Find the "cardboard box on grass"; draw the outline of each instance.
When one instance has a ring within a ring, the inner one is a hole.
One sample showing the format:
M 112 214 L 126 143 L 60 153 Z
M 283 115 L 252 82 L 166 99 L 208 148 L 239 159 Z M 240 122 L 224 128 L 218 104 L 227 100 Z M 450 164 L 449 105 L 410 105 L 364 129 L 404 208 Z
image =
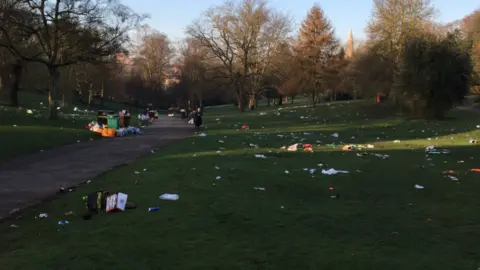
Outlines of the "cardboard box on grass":
M 118 192 L 120 193 L 115 193 L 108 196 L 106 200 L 106 212 L 113 212 L 124 211 L 126 207 L 128 195 L 123 193 Z

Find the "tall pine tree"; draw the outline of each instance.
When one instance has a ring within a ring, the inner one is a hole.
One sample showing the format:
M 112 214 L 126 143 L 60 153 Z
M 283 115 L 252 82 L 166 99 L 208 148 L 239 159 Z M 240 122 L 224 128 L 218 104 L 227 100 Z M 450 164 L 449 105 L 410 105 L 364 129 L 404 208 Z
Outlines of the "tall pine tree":
M 312 104 L 315 108 L 316 98 L 322 88 L 322 85 L 326 85 L 324 79 L 323 72 L 330 63 L 338 51 L 339 42 L 334 35 L 334 30 L 330 22 L 319 5 L 315 4 L 310 10 L 303 22 L 299 31 L 299 36 L 296 51 L 302 66 L 303 76 L 303 80 L 307 82 L 306 90 L 310 95 L 312 100 Z

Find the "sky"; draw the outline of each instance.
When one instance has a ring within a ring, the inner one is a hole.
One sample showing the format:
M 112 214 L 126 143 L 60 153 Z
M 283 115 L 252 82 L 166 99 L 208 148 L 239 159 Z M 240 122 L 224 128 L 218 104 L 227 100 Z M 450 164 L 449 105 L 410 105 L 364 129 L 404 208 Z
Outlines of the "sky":
M 351 28 L 355 39 L 365 39 L 364 29 L 370 17 L 373 4 L 373 0 L 325 0 L 321 1 L 305 0 L 269 0 L 271 6 L 292 16 L 296 24 L 295 29 L 298 29 L 301 22 L 305 17 L 309 9 L 316 3 L 320 5 L 331 22 L 335 29 L 337 37 L 344 42 L 348 39 L 348 34 Z M 173 41 L 179 41 L 185 36 L 184 32 L 186 27 L 193 21 L 201 16 L 204 11 L 213 6 L 221 4 L 225 0 L 122 0 L 122 3 L 127 5 L 139 13 L 148 13 L 151 17 L 144 22 L 158 31 L 166 34 Z M 437 21 L 443 23 L 451 22 L 461 18 L 480 7 L 480 0 L 432 0 L 438 12 Z

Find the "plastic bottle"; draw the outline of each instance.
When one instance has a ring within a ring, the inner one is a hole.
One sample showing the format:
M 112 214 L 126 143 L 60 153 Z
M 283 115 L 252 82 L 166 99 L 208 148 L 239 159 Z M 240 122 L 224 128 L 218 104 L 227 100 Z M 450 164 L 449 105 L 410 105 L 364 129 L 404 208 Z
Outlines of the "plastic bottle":
M 149 213 L 150 212 L 154 211 L 158 211 L 159 209 L 159 207 L 152 207 L 148 208 Z

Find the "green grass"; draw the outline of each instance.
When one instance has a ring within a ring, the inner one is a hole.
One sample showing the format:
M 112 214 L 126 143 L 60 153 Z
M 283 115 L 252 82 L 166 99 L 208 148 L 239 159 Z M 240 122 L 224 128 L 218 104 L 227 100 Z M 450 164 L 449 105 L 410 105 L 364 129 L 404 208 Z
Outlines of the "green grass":
M 21 216 L 0 224 L 0 260 L 4 269 L 342 269 L 477 269 L 480 265 L 480 249 L 478 243 L 480 232 L 479 175 L 469 170 L 478 167 L 478 146 L 467 143 L 470 138 L 479 138 L 479 115 L 457 110 L 451 114 L 452 119 L 441 122 L 402 121 L 384 105 L 367 106 L 360 102 L 326 104 L 314 110 L 300 106 L 289 106 L 276 113 L 273 108 L 238 114 L 232 106 L 209 108 L 205 112 L 206 137 L 195 136 L 176 143 L 132 164 L 105 174 L 73 192 L 25 211 Z M 129 193 L 129 201 L 137 204 L 139 209 L 96 216 L 90 221 L 82 221 L 83 205 L 81 196 L 100 189 Z M 314 144 L 314 152 L 285 152 L 279 148 L 297 142 Z M 359 152 L 343 152 L 339 149 L 346 143 L 373 144 L 374 148 Z M 451 149 L 450 155 L 427 156 L 423 148 L 430 145 Z M 321 168 L 334 168 L 351 172 L 344 175 L 322 175 Z M 158 198 L 163 193 L 179 193 L 180 201 L 163 201 Z M 458 181 L 452 181 L 441 174 L 445 170 L 455 170 Z M 340 199 L 330 199 L 329 186 L 339 192 Z M 146 172 L 139 174 L 140 184 L 134 184 L 137 177 L 133 172 L 147 168 Z M 42 220 L 33 218 L 44 211 L 50 216 Z M 147 207 L 160 206 L 159 212 L 148 212 Z M 66 227 L 57 225 L 58 220 L 70 220 Z M 250 131 L 239 130 L 240 125 L 250 125 Z M 265 154 L 267 159 L 256 159 L 254 154 Z M 311 174 L 303 169 L 317 168 L 317 173 Z M 415 184 L 424 185 L 424 190 L 413 189 Z M 67 211 L 74 211 L 76 216 L 63 216 Z M 390 155 L 386 160 L 373 154 Z M 256 191 L 253 187 L 264 187 L 266 191 Z M 338 139 L 330 135 L 335 132 L 339 134 Z M 9 228 L 13 223 L 20 227 Z
M 98 134 L 88 131 L 85 127 L 86 124 L 96 119 L 96 111 L 92 109 L 87 109 L 83 106 L 72 106 L 60 109 L 60 119 L 53 121 L 47 120 L 48 115 L 47 100 L 46 96 L 25 92 L 21 92 L 20 97 L 20 103 L 25 107 L 22 110 L 0 105 L 0 150 L 0 161 L 8 159 L 20 155 L 27 154 L 62 145 L 70 144 L 100 138 Z M 112 109 L 119 109 L 120 104 L 110 102 L 105 105 Z M 132 125 L 138 125 L 137 119 L 133 116 L 132 121 Z M 27 110 L 32 110 L 32 114 L 27 113 Z M 134 110 L 132 112 L 136 113 L 138 111 Z

